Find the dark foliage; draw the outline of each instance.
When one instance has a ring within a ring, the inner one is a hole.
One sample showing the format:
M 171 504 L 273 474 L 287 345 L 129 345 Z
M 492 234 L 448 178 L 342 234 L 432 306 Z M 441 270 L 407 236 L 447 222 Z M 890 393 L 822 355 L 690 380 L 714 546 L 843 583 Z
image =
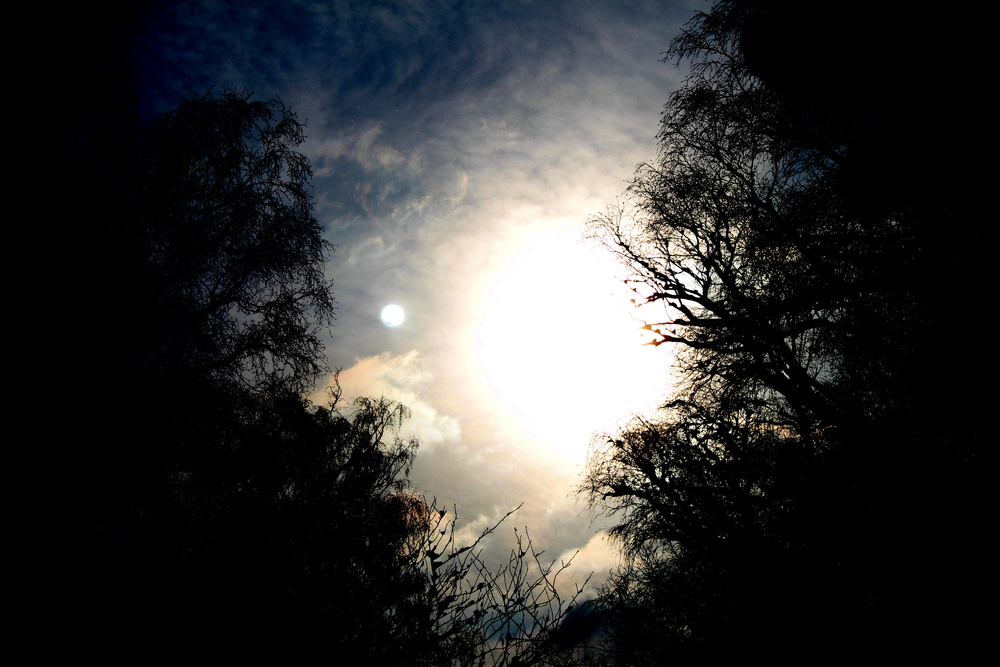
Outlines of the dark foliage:
M 301 124 L 281 104 L 253 101 L 248 93 L 228 93 L 191 100 L 145 125 L 113 106 L 114 125 L 88 124 L 64 149 L 69 171 L 67 204 L 60 221 L 61 239 L 50 257 L 52 294 L 73 291 L 63 302 L 74 336 L 53 341 L 54 347 L 70 344 L 86 353 L 66 387 L 74 398 L 67 433 L 100 433 L 100 446 L 81 453 L 77 471 L 83 473 L 97 526 L 112 515 L 145 513 L 168 480 L 180 474 L 214 475 L 243 450 L 242 440 L 251 416 L 312 386 L 322 369 L 322 352 L 317 335 L 332 317 L 332 295 L 323 275 L 327 246 L 311 213 L 308 163 L 294 148 L 303 140 Z
M 302 399 L 325 370 L 319 334 L 332 320 L 333 300 L 323 272 L 329 248 L 311 211 L 308 162 L 295 148 L 304 140 L 302 123 L 278 101 L 260 102 L 244 91 L 193 98 L 143 124 L 113 97 L 106 114 L 89 108 L 58 148 L 68 170 L 65 205 L 57 208 L 61 243 L 47 245 L 45 288 L 74 326 L 72 344 L 84 353 L 65 383 L 71 400 L 56 423 L 54 439 L 63 455 L 54 509 L 67 518 L 65 530 L 56 532 L 45 573 L 58 572 L 57 597 L 73 620 L 54 624 L 74 653 L 98 654 L 122 661 L 156 658 L 391 665 L 551 664 L 572 653 L 572 644 L 550 638 L 573 599 L 563 601 L 554 584 L 561 568 L 541 562 L 528 539 L 521 539 L 509 562 L 493 569 L 481 560 L 479 543 L 456 544 L 453 516 L 413 492 L 407 479 L 418 442 L 399 436 L 407 408 L 383 399 L 362 398 L 345 407 L 335 391 L 326 407 Z M 51 351 L 68 342 L 56 331 L 45 334 Z M 51 375 L 66 374 L 58 354 L 46 367 Z M 73 554 L 64 560 L 60 546 L 71 542 Z
M 931 334 L 932 321 L 957 321 L 983 304 L 985 275 L 981 241 L 983 205 L 949 178 L 932 197 L 888 183 L 886 197 L 858 196 L 857 160 L 899 108 L 832 103 L 764 81 L 748 69 L 740 41 L 776 11 L 768 3 L 722 2 L 694 19 L 672 45 L 667 57 L 692 63 L 691 74 L 663 111 L 658 161 L 640 167 L 622 206 L 595 220 L 595 232 L 632 269 L 638 302 L 664 306 L 667 319 L 647 324 L 655 345 L 675 343 L 681 379 L 673 400 L 653 419 L 636 421 L 596 449 L 584 487 L 595 505 L 620 520 L 615 530 L 627 562 L 606 588 L 601 604 L 613 620 L 609 655 L 624 664 L 657 664 L 669 656 L 691 660 L 753 651 L 845 653 L 866 646 L 905 652 L 957 651 L 976 637 L 975 584 L 984 573 L 981 531 L 985 525 L 983 396 L 972 396 L 980 370 L 956 358 L 952 339 Z
M 109 305 L 102 341 L 130 371 L 161 373 L 191 381 L 208 378 L 215 386 L 242 386 L 256 392 L 277 386 L 297 392 L 308 390 L 323 369 L 318 333 L 332 318 L 333 303 L 329 285 L 323 276 L 325 258 L 330 250 L 314 217 L 308 189 L 311 171 L 305 156 L 294 150 L 304 139 L 302 124 L 277 101 L 262 102 L 232 91 L 190 100 L 139 129 L 126 166 L 118 165 L 121 191 L 104 225 L 88 232 L 101 232 L 99 262 L 102 293 Z

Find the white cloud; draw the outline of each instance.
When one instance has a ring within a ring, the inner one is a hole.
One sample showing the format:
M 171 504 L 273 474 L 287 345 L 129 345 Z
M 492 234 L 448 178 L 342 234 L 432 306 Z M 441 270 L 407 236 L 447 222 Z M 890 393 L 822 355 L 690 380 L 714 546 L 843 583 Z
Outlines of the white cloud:
M 343 401 L 348 404 L 358 397 L 383 397 L 403 404 L 411 411 L 411 417 L 403 427 L 404 433 L 414 436 L 421 441 L 421 452 L 428 453 L 441 443 L 458 441 L 462 434 L 457 420 L 450 416 L 439 414 L 436 408 L 425 399 L 424 389 L 433 379 L 433 375 L 427 371 L 416 350 L 395 357 L 388 353 L 357 360 L 353 366 L 340 372 L 339 381 L 343 394 Z M 327 384 L 312 396 L 315 403 L 324 401 L 333 379 L 332 375 Z
M 585 546 L 579 549 L 571 549 L 562 553 L 556 563 L 557 568 L 561 563 L 568 562 L 572 557 L 572 563 L 557 581 L 557 588 L 562 596 L 568 600 L 575 592 L 575 587 L 582 584 L 588 574 L 592 573 L 579 599 L 584 600 L 596 597 L 598 588 L 606 582 L 609 572 L 618 566 L 619 552 L 610 541 L 606 533 L 598 531 Z

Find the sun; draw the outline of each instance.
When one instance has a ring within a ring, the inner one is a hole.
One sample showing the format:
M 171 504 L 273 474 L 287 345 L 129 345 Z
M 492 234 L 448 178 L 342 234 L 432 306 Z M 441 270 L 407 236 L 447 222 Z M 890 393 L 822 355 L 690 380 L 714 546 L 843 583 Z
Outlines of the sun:
M 528 249 L 512 258 L 507 270 L 494 285 L 477 333 L 478 359 L 496 397 L 523 417 L 530 432 L 570 459 L 583 460 L 593 431 L 611 428 L 635 411 L 658 405 L 667 388 L 670 354 L 642 344 L 641 323 L 632 317 L 635 307 L 628 303 L 629 292 L 624 287 L 614 258 L 577 242 L 577 235 L 549 234 L 532 238 Z

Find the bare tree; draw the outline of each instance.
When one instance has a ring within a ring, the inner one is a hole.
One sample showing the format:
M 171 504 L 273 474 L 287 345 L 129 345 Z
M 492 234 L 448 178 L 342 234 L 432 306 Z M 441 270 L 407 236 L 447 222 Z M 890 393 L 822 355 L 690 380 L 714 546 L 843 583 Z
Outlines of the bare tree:
M 253 388 L 280 382 L 297 391 L 309 390 L 323 366 L 319 333 L 331 323 L 334 308 L 329 284 L 324 278 L 324 263 L 331 249 L 312 213 L 310 189 L 311 169 L 305 156 L 295 150 L 304 140 L 304 125 L 278 100 L 255 100 L 249 92 L 226 91 L 183 101 L 175 110 L 161 114 L 143 130 L 125 226 L 116 231 L 115 251 L 139 260 L 128 279 L 136 312 L 145 322 L 141 364 L 167 364 L 187 374 L 209 374 L 217 379 Z
M 836 194 L 830 183 L 829 168 L 838 158 L 776 131 L 795 110 L 764 88 L 740 66 L 732 32 L 713 33 L 709 19 L 674 42 L 669 55 L 678 58 L 698 56 L 692 73 L 666 106 L 659 137 L 660 155 L 656 163 L 640 165 L 623 204 L 592 220 L 593 232 L 628 266 L 640 302 L 664 304 L 669 319 L 646 324 L 655 337 L 651 344 L 677 343 L 689 351 L 681 357 L 691 395 L 710 392 L 723 401 L 731 391 L 747 392 L 770 408 L 772 421 L 808 431 L 814 421 L 829 421 L 838 407 L 825 382 L 830 379 L 829 333 L 839 327 L 844 298 L 855 291 L 854 277 L 829 258 L 831 240 L 843 251 L 843 240 L 858 231 L 837 215 Z
M 429 664 L 441 659 L 442 652 L 457 665 L 504 667 L 578 664 L 577 644 L 560 640 L 559 629 L 567 613 L 574 607 L 586 583 L 577 586 L 574 594 L 566 600 L 557 587 L 558 576 L 572 563 L 542 560 L 543 552 L 537 552 L 526 528 L 523 534 L 515 528 L 516 544 L 510 553 L 507 562 L 492 566 L 482 558 L 482 541 L 493 533 L 515 510 L 484 531 L 471 545 L 458 546 L 455 540 L 455 521 L 445 522 L 445 511 L 432 510 L 433 521 L 430 527 L 423 565 L 426 578 L 426 605 L 431 611 L 429 636 L 437 647 Z
M 767 2 L 719 0 L 710 12 L 699 13 L 672 44 L 667 58 L 691 62 L 690 74 L 664 107 L 657 160 L 639 167 L 622 203 L 592 221 L 593 234 L 625 263 L 639 305 L 656 304 L 667 316 L 645 324 L 655 346 L 669 344 L 677 355 L 680 383 L 661 411 L 597 440 L 582 489 L 595 508 L 614 517 L 625 562 L 601 595 L 601 605 L 612 620 L 609 651 L 622 664 L 658 664 L 666 651 L 679 660 L 721 656 L 753 649 L 790 652 L 837 639 L 843 649 L 870 641 L 909 641 L 942 625 L 957 638 L 960 624 L 938 622 L 908 586 L 922 571 L 910 548 L 926 534 L 925 516 L 963 523 L 947 562 L 980 562 L 979 537 L 966 507 L 982 507 L 977 484 L 957 481 L 980 479 L 982 433 L 974 421 L 945 417 L 954 394 L 969 384 L 966 366 L 929 342 L 919 323 L 936 305 L 937 284 L 920 277 L 918 266 L 948 266 L 969 280 L 981 274 L 977 248 L 942 246 L 941 238 L 977 236 L 961 227 L 959 213 L 971 209 L 896 189 L 892 206 L 865 207 L 845 194 L 845 173 L 872 121 L 854 110 L 819 107 L 771 90 L 747 70 L 739 43 L 743 27 Z M 978 278 L 946 297 L 948 312 L 975 310 Z M 945 587 L 943 575 L 931 586 L 936 609 L 962 598 Z M 929 484 L 936 500 L 923 502 Z

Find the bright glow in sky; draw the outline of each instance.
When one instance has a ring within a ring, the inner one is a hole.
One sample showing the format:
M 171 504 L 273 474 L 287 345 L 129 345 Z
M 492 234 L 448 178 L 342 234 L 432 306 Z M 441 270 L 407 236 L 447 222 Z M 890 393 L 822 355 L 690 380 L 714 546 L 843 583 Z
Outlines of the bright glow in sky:
M 380 316 L 381 320 L 385 326 L 392 328 L 400 326 L 405 320 L 405 314 L 403 309 L 399 306 L 395 304 L 389 304 L 382 309 Z
M 581 244 L 578 234 L 553 234 L 530 237 L 528 249 L 515 256 L 494 286 L 477 333 L 478 358 L 488 376 L 493 395 L 523 418 L 530 434 L 552 445 L 557 452 L 581 464 L 585 459 L 590 436 L 596 431 L 612 428 L 633 413 L 653 407 L 665 391 L 665 356 L 641 345 L 640 322 L 632 318 L 616 261 L 606 251 Z

